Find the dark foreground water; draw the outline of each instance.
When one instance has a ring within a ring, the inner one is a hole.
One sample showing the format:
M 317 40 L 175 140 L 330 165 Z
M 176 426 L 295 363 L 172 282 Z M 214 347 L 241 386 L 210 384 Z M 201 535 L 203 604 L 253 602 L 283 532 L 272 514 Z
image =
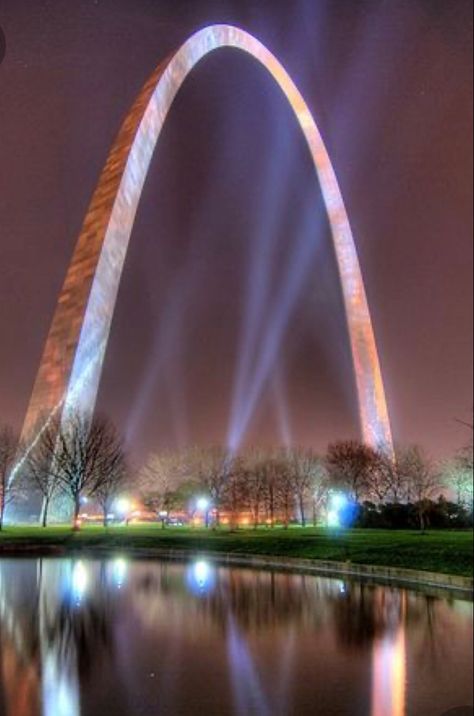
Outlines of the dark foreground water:
M 157 561 L 129 561 L 117 558 L 100 561 L 74 559 L 0 560 L 0 654 L 1 662 L 0 715 L 5 716 L 169 716 L 281 715 L 416 716 L 440 716 L 453 707 L 472 704 L 472 604 L 466 601 L 439 599 L 407 591 L 324 578 L 215 566 L 202 560 L 186 564 Z

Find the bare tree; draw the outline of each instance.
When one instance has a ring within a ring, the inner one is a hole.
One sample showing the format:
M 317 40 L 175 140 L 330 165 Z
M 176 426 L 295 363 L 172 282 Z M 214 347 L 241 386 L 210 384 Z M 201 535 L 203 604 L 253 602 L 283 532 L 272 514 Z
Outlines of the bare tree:
M 59 424 L 58 421 L 51 421 L 46 418 L 41 418 L 36 429 L 32 431 L 30 438 L 25 443 L 30 447 L 25 452 L 23 474 L 27 483 L 40 493 L 42 500 L 42 505 L 40 521 L 43 527 L 47 527 L 50 506 L 54 498 L 58 496 L 62 490 L 62 481 L 58 472 L 52 469 L 52 458 L 49 446 L 54 439 L 55 434 L 43 438 L 43 432 L 48 431 L 56 431 Z
M 456 486 L 456 490 L 458 497 L 458 501 L 464 501 L 472 510 L 473 492 L 474 453 L 473 438 L 474 427 L 472 422 L 456 419 L 459 423 L 470 429 L 471 435 L 470 441 L 459 451 L 453 464 L 457 469 L 455 476 Z
M 281 479 L 280 468 L 281 470 L 281 463 L 277 455 L 269 454 L 260 465 L 260 469 L 264 480 L 265 488 L 265 503 L 266 509 L 271 529 L 275 526 L 277 513 L 280 505 L 279 497 L 279 483 Z
M 329 478 L 332 486 L 347 490 L 357 503 L 370 489 L 373 472 L 378 464 L 378 455 L 371 447 L 353 440 L 337 442 L 329 445 L 326 458 L 326 462 Z
M 398 468 L 402 473 L 407 484 L 410 495 L 416 504 L 418 515 L 420 531 L 424 531 L 426 519 L 425 518 L 429 503 L 429 500 L 440 490 L 440 479 L 431 461 L 418 446 L 411 446 L 399 454 L 398 459 Z
M 113 503 L 117 497 L 127 486 L 129 474 L 125 453 L 122 442 L 111 423 L 105 422 L 103 426 L 101 452 L 95 478 L 88 494 L 97 501 L 101 507 L 103 518 L 103 526 L 107 528 Z M 93 425 L 93 429 L 99 429 L 99 425 Z
M 282 517 L 285 526 L 287 527 L 294 510 L 294 491 L 291 479 L 290 464 L 287 451 L 278 449 L 255 454 L 251 469 L 254 474 L 253 481 L 253 508 L 255 521 L 255 509 L 258 505 L 259 513 L 262 500 L 264 505 L 270 527 L 274 527 L 278 516 Z
M 107 504 L 112 491 L 112 482 L 123 479 L 124 455 L 122 445 L 112 424 L 105 418 L 73 412 L 65 422 L 59 416 L 52 419 L 49 424 L 38 437 L 38 441 L 43 459 L 49 460 L 50 470 L 59 481 L 62 489 L 72 502 L 73 522 L 74 530 L 79 528 L 79 515 L 82 495 L 95 493 L 102 502 L 102 507 Z
M 161 521 L 163 529 L 166 523 L 164 513 L 168 513 L 176 504 L 178 490 L 183 483 L 186 475 L 186 463 L 180 454 L 169 451 L 164 451 L 160 453 L 151 453 L 138 476 L 138 483 L 144 504 L 158 514 L 162 513 Z
M 252 448 L 245 456 L 245 488 L 248 505 L 252 516 L 253 526 L 256 530 L 260 521 L 265 504 L 266 492 L 266 469 L 264 453 Z
M 248 489 L 249 485 L 248 476 L 248 471 L 243 456 L 235 456 L 230 463 L 229 468 L 224 497 L 225 505 L 230 514 L 230 524 L 233 529 L 238 528 L 238 518 L 239 514 L 248 504 Z
M 322 469 L 321 460 L 313 451 L 301 449 L 292 450 L 289 454 L 291 476 L 291 481 L 294 493 L 298 506 L 302 526 L 306 526 L 306 519 L 305 506 L 309 500 L 313 507 L 314 514 L 315 509 L 316 494 L 318 501 L 322 498 L 324 489 L 320 495 L 322 485 L 321 478 L 324 472 Z M 313 522 L 316 516 L 313 514 Z
M 212 447 L 208 448 L 193 448 L 188 455 L 188 469 L 190 472 L 190 476 L 194 477 L 210 497 L 213 507 L 215 515 L 215 524 L 218 528 L 220 524 L 220 515 L 226 492 L 229 473 L 231 469 L 232 459 L 226 450 L 220 447 Z
M 472 511 L 474 491 L 473 473 L 469 458 L 467 458 L 464 451 L 453 459 L 443 464 L 441 471 L 442 482 L 444 486 L 454 493 L 457 504 Z
M 323 458 L 317 455 L 313 455 L 311 475 L 311 484 L 310 489 L 311 495 L 312 517 L 313 526 L 317 526 L 317 518 L 320 511 L 326 507 L 329 493 L 330 486 L 327 469 Z
M 397 448 L 394 456 L 391 452 L 384 450 L 380 450 L 375 453 L 373 463 L 368 472 L 368 488 L 371 497 L 383 501 L 389 500 L 398 503 L 408 498 L 406 474 L 400 468 L 399 456 L 402 456 L 402 451 Z
M 19 441 L 18 437 L 12 429 L 8 426 L 4 426 L 0 428 L 0 530 L 3 529 L 6 508 L 18 495 L 21 488 L 17 480 L 12 480 L 12 471 L 16 463 L 18 457 Z
M 277 507 L 281 513 L 284 526 L 287 529 L 295 508 L 295 495 L 294 484 L 292 480 L 291 467 L 286 450 L 285 453 L 281 452 L 273 461 L 273 472 L 276 478 L 275 484 L 276 488 Z

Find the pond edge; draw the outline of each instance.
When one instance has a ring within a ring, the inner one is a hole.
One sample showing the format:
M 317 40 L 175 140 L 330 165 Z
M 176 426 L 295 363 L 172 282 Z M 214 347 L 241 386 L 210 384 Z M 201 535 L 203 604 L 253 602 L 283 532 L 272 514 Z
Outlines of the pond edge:
M 474 580 L 470 577 L 404 568 L 336 561 L 234 552 L 220 552 L 192 549 L 103 546 L 94 547 L 77 545 L 73 549 L 59 545 L 42 545 L 38 547 L 14 545 L 0 547 L 0 556 L 5 558 L 79 555 L 90 558 L 106 556 L 119 553 L 131 558 L 155 558 L 185 561 L 198 558 L 224 564 L 271 569 L 339 578 L 348 578 L 386 585 L 448 592 L 455 596 L 474 599 Z

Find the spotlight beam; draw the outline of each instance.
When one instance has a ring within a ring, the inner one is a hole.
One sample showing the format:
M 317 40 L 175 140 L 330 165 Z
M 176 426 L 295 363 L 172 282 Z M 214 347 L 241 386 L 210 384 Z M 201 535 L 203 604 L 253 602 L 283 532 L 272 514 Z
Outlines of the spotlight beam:
M 277 361 L 283 337 L 290 320 L 294 306 L 300 294 L 305 281 L 307 279 L 316 254 L 319 247 L 316 240 L 308 244 L 305 239 L 305 233 L 302 231 L 295 249 L 292 254 L 291 261 L 287 274 L 285 283 L 282 285 L 279 298 L 275 303 L 275 309 L 268 322 L 262 338 L 258 361 L 253 376 L 253 380 L 245 397 L 245 402 L 237 425 L 232 426 L 230 449 L 237 449 L 246 431 L 257 403 L 260 398 Z

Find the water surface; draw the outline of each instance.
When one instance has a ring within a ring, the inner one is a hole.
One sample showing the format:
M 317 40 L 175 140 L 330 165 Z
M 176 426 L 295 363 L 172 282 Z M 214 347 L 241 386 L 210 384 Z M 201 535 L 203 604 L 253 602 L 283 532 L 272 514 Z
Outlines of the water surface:
M 312 576 L 223 567 L 199 560 L 186 564 L 174 562 L 113 559 L 46 559 L 0 559 L 0 715 L 5 716 L 211 716 L 345 715 L 350 716 L 440 716 L 451 708 L 472 703 L 472 604 L 468 601 L 437 598 L 405 590 Z

